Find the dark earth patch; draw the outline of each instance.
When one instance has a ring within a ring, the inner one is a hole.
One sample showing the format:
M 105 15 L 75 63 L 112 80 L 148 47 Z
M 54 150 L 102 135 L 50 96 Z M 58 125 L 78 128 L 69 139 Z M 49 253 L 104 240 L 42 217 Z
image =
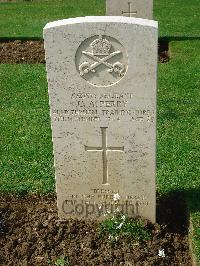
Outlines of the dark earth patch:
M 0 42 L 0 63 L 26 63 L 30 64 L 45 63 L 45 57 L 43 40 L 8 40 Z M 159 49 L 158 47 L 159 57 L 159 62 L 164 63 L 168 62 L 169 61 L 168 42 L 167 40 L 161 40 L 159 43 Z
M 169 48 L 169 41 L 165 38 L 161 39 L 159 39 L 158 48 L 159 62 L 161 63 L 165 63 L 169 62 L 170 57 Z
M 0 45 L 0 63 L 18 63 L 16 64 L 26 63 L 30 64 L 45 63 L 44 46 L 44 45 L 42 40 L 38 41 L 28 41 L 14 40 L 16 41 L 11 41 L 1 42 Z
M 60 221 L 57 216 L 56 199 L 49 196 L 39 197 L 34 195 L 30 196 L 19 197 L 0 195 L 0 265 L 7 266 L 34 265 L 38 266 L 55 265 L 65 265 L 63 264 L 54 264 L 62 255 L 65 259 L 66 265 L 89 266 L 115 266 L 129 266 L 134 265 L 148 266 L 177 265 L 188 266 L 192 265 L 189 249 L 188 238 L 188 221 L 185 203 L 182 196 L 174 194 L 163 198 L 159 198 L 157 208 L 158 224 L 153 224 L 147 223 L 146 226 L 152 231 L 152 239 L 147 241 L 134 242 L 133 240 L 124 238 L 118 240 L 114 242 L 110 242 L 107 235 L 100 236 L 98 229 L 98 222 L 94 221 L 72 220 Z M 162 258 L 158 256 L 159 249 L 164 249 L 166 256 Z

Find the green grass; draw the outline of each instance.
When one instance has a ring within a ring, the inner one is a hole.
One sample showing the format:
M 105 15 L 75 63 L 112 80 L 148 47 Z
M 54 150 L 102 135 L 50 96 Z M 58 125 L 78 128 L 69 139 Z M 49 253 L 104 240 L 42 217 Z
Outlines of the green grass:
M 35 0 L 31 2 L 18 1 L 17 3 L 0 3 L 0 22 L 1 26 L 0 31 L 0 37 L 21 37 L 35 37 L 42 38 L 42 30 L 46 23 L 52 21 L 65 18 L 81 16 L 95 15 L 99 15 L 101 16 L 105 14 L 105 0 L 56 0 L 37 1 Z M 200 5 L 199 0 L 192 0 L 188 1 L 180 0 L 154 0 L 154 9 L 155 19 L 159 20 L 160 28 L 160 36 L 166 36 L 175 37 L 181 39 L 191 37 L 199 37 L 199 32 L 200 18 L 199 13 Z
M 57 0 L 35 1 L 31 2 L 24 2 L 20 1 L 16 3 L 0 3 L 0 37 L 38 37 L 42 38 L 42 34 L 43 28 L 48 22 L 61 19 L 72 17 L 77 17 L 93 15 L 105 15 L 105 0 Z
M 167 64 L 159 65 L 158 114 L 158 127 L 157 186 L 160 194 L 183 191 L 185 192 L 192 223 L 194 228 L 193 242 L 196 249 L 196 253 L 200 262 L 200 160 L 199 156 L 200 144 L 199 134 L 200 124 L 200 70 L 200 36 L 199 32 L 200 18 L 199 14 L 200 4 L 199 0 L 154 0 L 154 11 L 155 17 L 159 22 L 160 36 L 166 36 L 170 39 L 171 61 Z M 38 65 L 0 65 L 0 113 L 0 154 L 0 192 L 15 192 L 20 193 L 29 191 L 42 193 L 55 191 L 49 111 L 45 67 Z M 20 38 L 27 37 L 42 37 L 42 29 L 47 22 L 70 17 L 105 14 L 105 0 L 59 0 L 37 1 L 32 2 L 0 3 L 0 37 Z
M 199 157 L 200 143 L 199 139 L 200 119 L 200 108 L 199 110 L 200 102 L 200 71 L 200 52 L 199 41 L 187 41 L 183 42 L 175 42 L 171 43 L 172 57 L 170 63 L 159 65 L 159 80 L 158 103 L 158 151 L 158 185 L 160 193 L 165 193 L 177 190 L 185 190 L 198 187 L 200 188 L 199 169 L 200 164 Z
M 54 191 L 54 180 L 51 137 L 47 87 L 45 70 L 43 65 L 0 65 L 0 109 L 1 113 L 0 118 L 0 149 L 1 153 L 0 160 L 0 191 L 23 193 L 28 191 L 47 192 Z
M 171 54 L 171 61 L 167 64 L 159 65 L 159 80 L 158 103 L 158 134 L 157 167 L 157 181 L 158 191 L 162 194 L 181 191 L 185 192 L 187 202 L 192 224 L 194 228 L 193 235 L 193 241 L 197 256 L 200 262 L 200 158 L 199 154 L 200 148 L 200 139 L 199 135 L 200 125 L 200 48 L 200 41 L 196 40 L 186 40 L 188 41 L 174 42 L 170 42 Z
M 159 21 L 160 36 L 167 36 L 175 38 L 177 40 L 184 40 L 185 38 L 200 37 L 199 35 L 200 15 L 199 17 L 200 4 L 199 0 L 188 0 L 190 1 L 182 0 L 154 0 L 154 13 L 155 19 Z
M 188 206 L 190 213 L 191 231 L 192 240 L 194 249 L 194 252 L 197 258 L 197 260 L 200 264 L 200 187 L 198 186 L 194 189 L 188 189 L 186 194 L 186 198 L 188 205 Z

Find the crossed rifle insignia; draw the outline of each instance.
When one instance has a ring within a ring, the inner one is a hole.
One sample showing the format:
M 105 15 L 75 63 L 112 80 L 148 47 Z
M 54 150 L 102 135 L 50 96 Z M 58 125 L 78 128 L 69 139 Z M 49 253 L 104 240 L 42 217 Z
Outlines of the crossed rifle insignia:
M 124 76 L 125 70 L 126 70 L 125 65 L 120 62 L 117 61 L 116 63 L 112 64 L 106 61 L 121 53 L 120 51 L 116 51 L 111 53 L 111 54 L 104 56 L 106 57 L 101 58 L 97 56 L 90 52 L 84 51 L 82 51 L 82 55 L 83 54 L 96 61 L 94 62 L 96 63 L 91 64 L 88 62 L 83 62 L 79 67 L 80 75 L 83 76 L 88 73 L 91 72 L 95 73 L 97 67 L 103 64 L 104 65 L 108 67 L 108 72 L 111 73 L 115 72 L 116 73 L 120 76 Z

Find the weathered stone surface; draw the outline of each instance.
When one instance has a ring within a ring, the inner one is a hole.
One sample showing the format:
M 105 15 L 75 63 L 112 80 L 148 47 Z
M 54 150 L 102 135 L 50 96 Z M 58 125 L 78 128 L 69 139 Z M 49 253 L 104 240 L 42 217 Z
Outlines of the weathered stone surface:
M 120 16 L 135 17 L 139 18 L 152 19 L 153 17 L 153 0 L 106 0 L 106 15 L 109 16 Z
M 129 216 L 140 215 L 155 221 L 155 202 L 156 198 L 155 187 L 156 145 L 156 93 L 157 71 L 157 22 L 140 19 L 121 17 L 86 17 L 70 19 L 49 23 L 44 29 L 44 33 L 50 103 L 57 192 L 59 216 L 63 218 L 70 217 L 103 218 L 106 211 L 114 212 L 117 207 Z

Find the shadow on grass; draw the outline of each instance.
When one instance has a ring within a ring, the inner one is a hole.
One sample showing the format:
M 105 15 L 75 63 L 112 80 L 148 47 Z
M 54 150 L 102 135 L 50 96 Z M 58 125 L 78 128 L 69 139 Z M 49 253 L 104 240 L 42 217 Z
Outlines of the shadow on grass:
M 189 226 L 189 219 L 187 206 L 184 192 L 172 192 L 172 193 L 165 195 L 159 196 L 161 195 L 157 195 L 157 222 L 158 224 L 166 226 L 167 231 L 171 232 L 172 233 L 178 233 L 183 235 L 187 235 L 188 234 Z
M 12 42 L 17 40 L 24 41 L 38 41 L 43 40 L 43 38 L 37 37 L 0 37 L 0 42 Z
M 188 235 L 189 227 L 190 223 L 189 218 L 190 220 L 190 214 L 198 212 L 200 212 L 200 188 L 198 189 L 194 189 L 182 191 L 175 191 L 166 195 L 157 195 L 157 223 L 161 224 L 162 225 L 167 225 L 168 232 L 169 231 L 173 233 L 179 233 L 183 235 Z
M 191 36 L 164 36 L 166 37 L 161 37 L 158 39 L 162 42 L 168 42 L 168 43 L 172 41 L 193 41 L 200 40 L 200 37 L 194 36 L 195 37 Z
M 197 189 L 193 189 L 187 190 L 185 191 L 185 195 L 187 200 L 188 208 L 190 213 L 195 213 L 200 212 L 200 188 L 195 188 Z
M 164 37 L 159 37 L 159 43 L 165 43 L 167 45 L 169 42 L 174 41 L 185 41 L 200 40 L 200 37 L 186 36 L 166 36 Z M 43 38 L 41 37 L 0 37 L 0 42 L 8 42 L 17 40 L 26 41 L 36 41 L 43 40 Z

